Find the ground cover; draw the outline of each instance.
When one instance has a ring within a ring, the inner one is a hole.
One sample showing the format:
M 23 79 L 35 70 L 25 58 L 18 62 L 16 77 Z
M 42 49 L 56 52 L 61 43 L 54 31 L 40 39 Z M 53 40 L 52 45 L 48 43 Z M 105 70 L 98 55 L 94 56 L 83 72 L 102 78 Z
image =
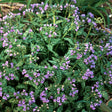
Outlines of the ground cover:
M 20 6 L 19 13 L 10 13 L 2 18 L 0 20 L 0 85 L 0 106 L 1 112 L 39 112 L 93 112 L 99 112 L 104 111 L 111 112 L 112 103 L 110 99 L 112 92 L 112 40 L 111 29 L 102 27 L 99 26 L 104 23 L 102 17 L 96 18 L 94 14 L 90 12 L 86 13 L 81 13 L 78 8 L 75 4 L 56 5 L 58 4 L 50 5 L 43 2 L 40 4 L 31 4 L 28 9 Z M 103 104 L 109 100 L 107 106 Z

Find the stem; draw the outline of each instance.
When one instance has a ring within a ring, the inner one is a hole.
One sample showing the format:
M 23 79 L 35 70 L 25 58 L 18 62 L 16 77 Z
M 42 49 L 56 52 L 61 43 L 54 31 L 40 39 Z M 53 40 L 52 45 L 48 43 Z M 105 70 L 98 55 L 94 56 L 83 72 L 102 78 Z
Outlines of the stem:
M 76 44 L 77 34 L 79 32 L 76 32 L 75 38 L 75 42 Z
M 65 36 L 72 28 L 73 23 L 71 23 L 71 25 L 69 29 L 68 28 L 68 32 L 67 30 L 63 36 L 62 35 L 62 40 Z
M 84 43 L 87 39 L 89 35 L 93 25 L 91 25 L 89 29 L 89 31 L 84 41 Z
M 78 64 L 77 63 L 71 68 L 73 71 L 74 67 Z
M 46 13 L 47 19 L 48 19 L 48 13 Z M 47 22 L 48 25 L 48 20 Z
M 53 24 L 55 24 L 55 12 L 53 12 Z

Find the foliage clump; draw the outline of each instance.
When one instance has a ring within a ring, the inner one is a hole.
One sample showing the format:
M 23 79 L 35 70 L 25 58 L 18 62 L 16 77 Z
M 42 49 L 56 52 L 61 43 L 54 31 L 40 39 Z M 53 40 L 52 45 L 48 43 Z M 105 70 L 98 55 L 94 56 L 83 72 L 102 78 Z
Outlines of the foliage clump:
M 50 5 L 43 3 L 39 4 L 31 4 L 29 9 L 20 8 L 20 13 L 15 14 L 11 13 L 0 19 L 1 22 L 0 27 L 0 92 L 0 106 L 1 112 L 6 112 L 7 110 L 11 112 L 17 112 L 21 111 L 32 112 L 54 112 L 52 111 L 61 112 L 83 112 L 96 111 L 100 112 L 99 107 L 104 99 L 108 100 L 108 94 L 112 89 L 111 84 L 112 86 L 112 39 L 111 35 L 107 32 L 98 27 L 94 15 L 90 12 L 87 14 L 80 14 L 79 8 L 74 5 L 67 4 L 63 6 L 61 5 Z

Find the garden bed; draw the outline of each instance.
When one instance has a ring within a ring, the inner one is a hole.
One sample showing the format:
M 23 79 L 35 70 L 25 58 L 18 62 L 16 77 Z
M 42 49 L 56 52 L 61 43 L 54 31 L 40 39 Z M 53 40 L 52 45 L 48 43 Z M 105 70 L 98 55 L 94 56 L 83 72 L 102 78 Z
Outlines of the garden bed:
M 98 112 L 105 111 L 110 112 L 112 107 L 111 95 L 112 89 L 112 40 L 111 29 L 104 27 L 102 20 L 102 18 L 95 18 L 94 14 L 90 12 L 86 14 L 80 12 L 79 8 L 75 6 L 75 4 L 56 5 L 50 5 L 43 3 L 39 4 L 31 4 L 29 10 L 22 6 L 19 10 L 19 13 L 10 13 L 2 18 L 0 20 L 0 61 L 0 112 L 24 112 L 22 111 L 30 112 L 93 112 Z

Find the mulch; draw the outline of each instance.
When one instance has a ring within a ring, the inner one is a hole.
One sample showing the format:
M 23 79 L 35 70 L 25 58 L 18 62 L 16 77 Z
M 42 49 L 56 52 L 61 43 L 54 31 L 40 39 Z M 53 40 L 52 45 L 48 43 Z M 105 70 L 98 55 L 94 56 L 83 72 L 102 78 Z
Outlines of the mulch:
M 0 6 L 2 14 L 0 14 L 0 19 L 3 15 L 4 16 L 13 11 L 17 9 L 19 9 L 19 8 L 24 6 L 25 8 L 26 5 L 19 3 L 12 3 L 14 4 L 6 3 L 0 3 Z

